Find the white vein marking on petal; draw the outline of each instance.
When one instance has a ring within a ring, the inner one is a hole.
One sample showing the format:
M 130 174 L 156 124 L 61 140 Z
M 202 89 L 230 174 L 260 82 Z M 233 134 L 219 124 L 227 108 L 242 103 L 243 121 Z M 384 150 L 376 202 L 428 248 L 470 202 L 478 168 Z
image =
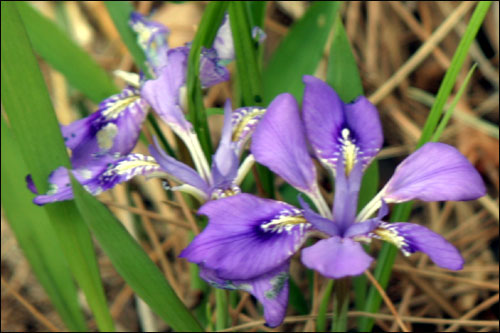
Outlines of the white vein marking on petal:
M 134 91 L 126 89 L 123 93 L 118 96 L 111 98 L 104 104 L 105 108 L 102 112 L 102 117 L 103 115 L 107 121 L 115 119 L 119 116 L 121 112 L 140 99 L 140 96 L 134 93 Z
M 281 233 L 285 230 L 288 234 L 292 233 L 295 226 L 299 226 L 298 233 L 299 235 L 303 235 L 305 227 L 310 225 L 303 216 L 302 211 L 296 208 L 288 208 L 281 210 L 279 214 L 275 216 L 268 222 L 264 223 L 260 226 L 263 231 L 268 232 L 272 232 Z
M 118 133 L 118 129 L 116 125 L 113 123 L 107 123 L 102 129 L 97 132 L 97 140 L 99 148 L 103 150 L 108 150 L 112 147 L 114 143 L 114 139 Z
M 136 154 L 130 154 L 127 159 L 119 162 L 115 165 L 111 167 L 102 175 L 106 176 L 110 176 L 114 174 L 124 176 L 131 176 L 148 172 L 159 168 L 159 165 L 153 157 Z
M 253 126 L 257 124 L 265 113 L 267 109 L 255 108 L 243 108 L 237 112 L 233 113 L 231 121 L 233 129 L 232 140 L 234 142 L 241 140 L 248 132 Z
M 409 256 L 412 252 L 409 252 L 409 246 L 404 237 L 400 235 L 396 227 L 388 223 L 383 223 L 369 235 L 373 236 L 372 237 L 380 239 L 389 242 L 393 244 L 401 250 L 405 256 Z

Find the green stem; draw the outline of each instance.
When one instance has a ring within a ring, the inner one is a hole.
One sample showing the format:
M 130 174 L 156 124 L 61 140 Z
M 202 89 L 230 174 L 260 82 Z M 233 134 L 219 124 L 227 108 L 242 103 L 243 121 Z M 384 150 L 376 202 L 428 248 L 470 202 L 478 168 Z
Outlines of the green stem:
M 334 315 L 331 332 L 347 332 L 347 316 L 349 301 L 349 281 L 345 278 L 343 279 L 337 280 L 335 284 Z
M 228 302 L 227 291 L 222 289 L 215 289 L 216 305 L 216 330 L 218 331 L 226 328 L 228 323 Z

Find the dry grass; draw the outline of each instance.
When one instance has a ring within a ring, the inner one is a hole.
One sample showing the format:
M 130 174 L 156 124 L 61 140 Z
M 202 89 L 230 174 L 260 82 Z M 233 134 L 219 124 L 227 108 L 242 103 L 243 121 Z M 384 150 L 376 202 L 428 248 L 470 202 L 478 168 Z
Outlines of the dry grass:
M 368 316 L 375 318 L 379 329 L 389 331 L 410 330 L 441 331 L 498 331 L 498 241 L 499 141 L 480 125 L 486 122 L 498 125 L 498 68 L 499 64 L 498 19 L 498 1 L 490 10 L 457 85 L 461 84 L 473 61 L 478 63 L 479 67 L 459 105 L 459 111 L 469 117 L 454 117 L 443 136 L 444 141 L 457 147 L 480 171 L 488 186 L 490 196 L 478 201 L 454 203 L 418 203 L 410 221 L 423 224 L 442 234 L 460 249 L 466 260 L 466 266 L 462 272 L 452 272 L 437 268 L 424 255 L 416 254 L 407 259 L 399 255 L 380 313 L 373 315 L 352 311 L 349 317 Z M 346 2 L 342 10 L 347 32 L 353 45 L 367 94 L 378 107 L 384 124 L 385 146 L 381 154 L 381 182 L 385 181 L 397 164 L 414 146 L 429 110 L 425 101 L 410 92 L 415 88 L 435 94 L 471 14 L 472 3 L 430 1 L 426 2 Z M 176 257 L 188 242 L 188 230 L 198 232 L 192 213 L 180 195 L 171 202 L 158 182 L 140 179 L 135 182 L 134 204 L 119 199 L 124 190 L 121 186 L 103 196 L 103 200 L 123 222 L 139 215 L 145 233 L 136 235 L 153 260 L 157 263 L 184 302 L 191 308 L 198 304 L 200 294 L 191 288 L 188 264 Z M 2 215 L 2 331 L 63 331 L 63 325 L 31 273 Z M 116 69 L 133 70 L 133 63 L 100 2 L 66 3 L 70 34 L 109 71 Z M 167 329 L 163 323 L 148 314 L 148 308 L 138 312 L 131 290 L 118 275 L 107 258 L 100 253 L 100 266 L 113 316 L 119 330 L 137 331 L 140 325 L 161 330 Z M 139 3 L 139 10 L 147 14 L 153 6 L 157 9 L 155 18 L 170 27 L 173 47 L 192 40 L 204 4 L 188 2 L 180 4 L 146 2 Z M 41 63 L 61 122 L 68 123 L 76 118 L 76 103 L 81 102 L 90 109 L 95 108 L 75 92 L 70 90 L 62 76 Z M 290 22 L 303 12 L 305 2 L 269 4 L 266 24 L 268 49 L 272 49 L 287 31 Z M 235 327 L 227 330 L 271 330 L 265 327 L 251 298 L 242 294 L 239 304 L 231 313 Z M 316 316 L 295 316 L 291 308 L 281 330 L 302 331 L 307 320 Z M 206 102 L 211 105 L 220 103 L 230 96 L 230 85 L 224 84 L 207 92 Z M 308 290 L 301 266 L 294 257 L 292 274 L 300 287 Z M 53 4 L 37 4 L 47 15 L 55 17 Z M 317 291 L 322 290 L 327 280 L 318 275 Z M 318 66 L 317 75 L 324 78 L 326 65 Z M 220 128 L 218 117 L 210 123 L 213 129 Z M 145 147 L 138 146 L 137 150 L 145 152 Z M 324 63 L 328 53 L 325 49 Z

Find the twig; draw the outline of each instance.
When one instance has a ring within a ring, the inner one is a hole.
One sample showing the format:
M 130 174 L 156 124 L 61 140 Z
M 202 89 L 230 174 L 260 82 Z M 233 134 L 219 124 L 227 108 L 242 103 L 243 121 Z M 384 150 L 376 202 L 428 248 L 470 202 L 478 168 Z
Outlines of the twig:
M 7 281 L 1 275 L 1 284 L 6 288 L 6 292 L 12 294 L 32 315 L 52 332 L 60 332 L 62 331 L 53 324 L 41 313 L 22 296 L 16 291 L 12 289 Z
M 403 331 L 405 332 L 409 332 L 408 328 L 406 326 L 402 321 L 397 311 L 394 306 L 394 305 L 387 295 L 385 291 L 371 273 L 367 270 L 364 273 L 377 290 L 384 301 L 393 315 L 395 320 Z
M 499 294 L 496 294 L 469 311 L 461 317 L 458 319 L 463 320 L 467 320 L 473 317 L 484 310 L 488 308 L 499 301 Z M 445 332 L 452 332 L 457 331 L 457 329 L 461 326 L 465 326 L 464 324 L 460 323 L 455 323 L 447 329 L 446 328 Z

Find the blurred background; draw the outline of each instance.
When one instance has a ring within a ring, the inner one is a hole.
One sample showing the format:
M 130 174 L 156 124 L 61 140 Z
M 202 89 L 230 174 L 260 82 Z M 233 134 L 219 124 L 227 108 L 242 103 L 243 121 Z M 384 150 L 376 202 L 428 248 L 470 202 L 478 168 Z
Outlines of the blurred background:
M 427 322 L 421 318 L 444 318 L 457 320 L 451 331 L 498 331 L 498 327 L 464 326 L 460 320 L 498 320 L 499 266 L 498 262 L 499 214 L 498 202 L 499 180 L 499 4 L 494 2 L 472 46 L 455 88 L 460 87 L 468 71 L 475 62 L 478 66 L 440 140 L 458 148 L 478 169 L 488 187 L 488 195 L 474 202 L 416 203 L 410 222 L 421 223 L 440 233 L 458 247 L 466 260 L 465 270 L 454 273 L 436 267 L 423 256 L 416 254 L 408 258 L 398 255 L 387 293 L 400 315 L 418 317 L 407 324 L 415 331 L 441 331 L 445 322 Z M 440 84 L 471 15 L 471 9 L 461 18 L 451 22 L 452 26 L 436 47 L 428 43 L 438 28 L 462 3 L 455 1 L 411 1 L 371 2 L 345 1 L 340 12 L 358 64 L 366 94 L 378 108 L 383 122 L 385 139 L 384 147 L 379 155 L 381 184 L 385 183 L 397 164 L 414 149 Z M 154 260 L 159 263 L 173 287 L 189 308 L 196 308 L 201 294 L 190 283 L 188 264 L 176 257 L 189 241 L 186 230 L 168 223 L 188 218 L 171 195 L 164 191 L 160 181 L 138 179 L 130 187 L 121 186 L 100 197 L 124 224 L 130 228 Z M 63 331 L 64 325 L 31 271 L 6 221 L 2 209 L 1 232 L 1 331 L 47 331 L 41 316 Z M 133 62 L 102 2 L 83 1 L 79 2 L 63 1 L 59 2 L 30 2 L 34 7 L 53 21 L 110 73 L 117 69 L 138 71 Z M 170 2 L 142 1 L 133 3 L 138 11 L 167 26 L 171 32 L 168 43 L 173 47 L 192 41 L 206 2 Z M 112 315 L 116 322 L 118 331 L 136 331 L 140 328 L 136 302 L 130 289 L 116 272 L 107 258 L 98 249 L 100 269 Z M 96 106 L 68 84 L 65 78 L 39 58 L 39 62 L 60 122 L 67 124 L 94 111 Z M 268 1 L 265 23 L 264 65 L 292 25 L 304 15 L 311 3 L 304 1 Z M 233 97 L 233 82 L 229 81 L 213 87 L 205 93 L 206 107 L 220 107 L 226 99 Z M 249 322 L 259 319 L 257 304 L 249 298 L 238 312 L 232 312 L 233 324 Z M 292 263 L 292 276 L 306 299 L 310 297 L 309 280 L 296 257 Z M 315 73 L 320 78 L 326 77 L 330 39 Z M 214 143 L 218 142 L 222 119 L 220 115 L 209 117 Z M 398 329 L 394 322 L 381 317 L 376 320 L 376 329 L 387 331 Z M 303 331 L 305 325 L 301 322 L 282 325 L 289 331 Z M 153 317 L 148 318 L 159 331 L 169 330 L 161 321 Z M 167 127 L 163 129 L 174 146 L 176 142 Z M 290 306 L 288 315 L 301 314 L 299 309 Z M 131 189 L 134 209 L 130 207 L 127 193 Z M 137 218 L 145 227 L 133 229 Z M 275 331 L 259 325 L 251 329 Z M 380 314 L 391 313 L 383 305 Z M 139 145 L 137 151 L 147 152 L 146 147 Z M 380 246 L 375 242 L 373 249 L 376 253 Z M 123 86 L 123 82 L 116 78 L 117 85 Z M 90 328 L 97 329 L 90 319 Z M 228 67 L 234 72 L 235 63 Z M 301 47 L 309 47 L 306 40 Z

